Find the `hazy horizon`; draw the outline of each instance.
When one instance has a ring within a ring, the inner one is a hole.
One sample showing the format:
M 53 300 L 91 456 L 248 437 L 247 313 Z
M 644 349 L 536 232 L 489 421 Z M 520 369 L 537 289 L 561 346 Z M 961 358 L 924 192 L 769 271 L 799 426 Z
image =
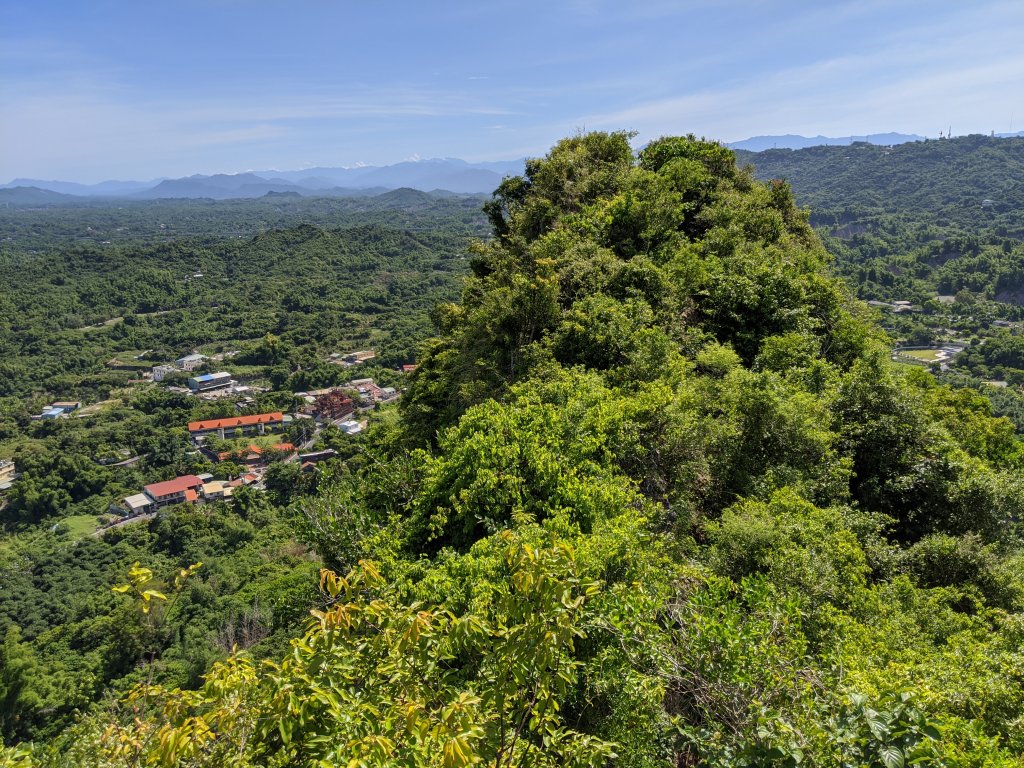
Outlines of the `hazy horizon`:
M 0 57 L 6 74 L 0 85 L 0 180 L 31 178 L 93 183 L 111 179 L 145 180 L 203 174 L 391 164 L 420 157 L 455 157 L 470 161 L 501 161 L 542 154 L 560 137 L 585 129 L 633 129 L 641 142 L 666 134 L 693 132 L 729 143 L 759 135 L 849 136 L 891 132 L 934 136 L 952 126 L 954 135 L 1018 131 L 1024 121 L 1024 53 L 1018 45 L 1024 7 L 1015 3 L 938 4 L 832 2 L 807 10 L 759 2 L 693 3 L 648 2 L 638 9 L 602 0 L 579 0 L 562 4 L 453 2 L 437 8 L 401 2 L 384 8 L 301 3 L 286 13 L 268 3 L 182 1 L 170 7 L 102 0 L 90 4 L 9 0 L 0 11 Z

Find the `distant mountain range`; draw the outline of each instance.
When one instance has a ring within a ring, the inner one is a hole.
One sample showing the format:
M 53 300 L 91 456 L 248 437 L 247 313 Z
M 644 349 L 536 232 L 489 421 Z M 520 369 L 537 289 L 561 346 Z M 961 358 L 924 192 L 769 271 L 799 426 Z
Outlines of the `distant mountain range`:
M 891 133 L 880 133 L 865 135 L 854 135 L 842 137 L 828 137 L 819 135 L 812 137 L 790 134 L 757 136 L 727 144 L 728 148 L 758 152 L 770 149 L 801 149 L 818 146 L 847 145 L 858 141 L 872 144 L 888 146 L 923 140 L 929 137 L 913 134 Z M 1024 137 L 1024 131 L 1014 133 L 993 134 L 998 138 Z
M 197 175 L 175 179 L 163 178 L 146 181 L 106 181 L 90 185 L 66 181 L 19 178 L 0 186 L 0 204 L 25 205 L 55 205 L 97 198 L 138 200 L 176 198 L 235 199 L 287 194 L 314 197 L 331 196 L 342 197 L 375 195 L 398 189 L 411 189 L 423 192 L 465 194 L 486 194 L 492 192 L 505 176 L 523 173 L 524 160 L 471 163 L 453 157 L 403 162 L 387 166 L 319 167 L 289 171 L 267 170 L 233 174 Z M 729 148 L 757 152 L 772 149 L 800 149 L 825 145 L 847 145 L 857 141 L 878 145 L 893 145 L 925 140 L 924 136 L 896 133 L 880 133 L 867 135 L 840 137 L 786 135 L 758 136 L 728 144 Z M 1024 136 L 1024 131 L 1012 134 L 995 134 L 1000 138 Z
M 321 167 L 292 171 L 267 170 L 234 174 L 196 175 L 175 179 L 166 178 L 149 181 L 106 181 L 91 185 L 62 181 L 20 178 L 0 186 L 0 201 L 18 204 L 49 204 L 71 202 L 81 198 L 118 198 L 133 199 L 200 198 L 224 199 L 261 197 L 270 194 L 292 193 L 304 196 L 366 196 L 401 188 L 460 194 L 488 193 L 494 190 L 505 176 L 523 173 L 524 161 L 469 163 L 459 159 L 445 158 L 404 162 L 387 166 L 364 166 L 352 168 L 331 168 Z
M 147 182 L 133 181 L 106 181 L 91 185 L 55 180 L 48 181 L 24 178 L 18 178 L 7 184 L 0 185 L 0 189 L 19 187 L 35 188 L 65 195 L 76 196 L 126 196 L 153 187 L 163 179 L 158 179 Z

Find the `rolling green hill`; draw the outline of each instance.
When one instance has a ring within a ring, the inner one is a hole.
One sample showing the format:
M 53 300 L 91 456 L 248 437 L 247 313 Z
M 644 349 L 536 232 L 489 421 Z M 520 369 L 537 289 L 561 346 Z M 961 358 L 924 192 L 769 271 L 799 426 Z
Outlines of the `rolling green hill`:
M 1000 230 L 1004 236 L 1020 239 L 1024 230 L 1024 138 L 994 138 L 977 135 L 948 139 L 911 142 L 888 147 L 858 142 L 845 146 L 821 146 L 798 150 L 768 150 L 758 153 L 737 151 L 738 163 L 754 165 L 756 175 L 761 179 L 784 178 L 792 186 L 800 204 L 812 208 L 818 221 L 834 212 L 872 210 L 885 213 L 930 216 L 933 224 Z
M 771 150 L 759 153 L 738 152 L 739 161 L 751 164 L 760 179 L 784 179 L 790 185 L 799 204 L 812 210 L 811 221 L 836 259 L 836 267 L 864 299 L 907 299 L 920 303 L 937 294 L 952 295 L 964 289 L 980 298 L 1020 306 L 1024 279 L 1024 139 L 969 136 L 956 139 L 908 143 L 888 148 L 858 142 L 843 147 L 827 146 L 796 150 Z
M 338 474 L 292 508 L 299 537 L 320 557 L 320 600 L 303 633 L 272 661 L 239 648 L 212 667 L 201 686 L 170 689 L 149 679 L 178 658 L 150 639 L 132 693 L 98 704 L 66 733 L 6 754 L 26 766 L 335 766 L 893 766 L 909 764 L 1019 766 L 1024 755 L 1021 628 L 1024 605 L 1019 523 L 1024 504 L 1024 447 L 1008 420 L 992 418 L 987 399 L 940 386 L 924 370 L 890 364 L 888 341 L 864 306 L 828 271 L 829 255 L 783 184 L 759 184 L 722 146 L 690 137 L 661 138 L 634 155 L 625 133 L 590 133 L 567 139 L 500 186 L 486 208 L 494 236 L 476 245 L 460 299 L 434 310 L 436 336 L 424 344 L 397 417 L 381 420 Z M 201 570 L 178 579 L 163 559 L 151 574 L 135 569 L 118 594 L 125 626 L 145 627 L 148 587 L 199 599 L 208 582 Z M 8 634 L 6 695 L 27 718 L 40 717 L 31 648 Z M 300 230 L 281 234 L 287 248 L 333 235 Z
M 996 138 L 969 136 L 881 147 L 862 143 L 797 150 L 772 150 L 758 153 L 738 152 L 740 162 L 750 164 L 761 179 L 785 179 L 791 186 L 798 204 L 811 208 L 810 221 L 834 258 L 834 268 L 860 298 L 883 302 L 910 301 L 912 310 L 895 314 L 883 307 L 883 323 L 898 345 L 970 344 L 970 348 L 937 373 L 944 382 L 975 388 L 990 398 L 999 414 L 1009 416 L 1024 431 L 1024 399 L 1018 386 L 1024 382 L 1024 360 L 1005 351 L 1021 345 L 1021 322 L 1024 318 L 1024 138 Z

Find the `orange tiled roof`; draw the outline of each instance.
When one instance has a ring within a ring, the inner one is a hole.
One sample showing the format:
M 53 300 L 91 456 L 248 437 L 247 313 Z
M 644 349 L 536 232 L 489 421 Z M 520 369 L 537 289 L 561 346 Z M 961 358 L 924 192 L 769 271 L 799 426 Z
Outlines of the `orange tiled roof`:
M 202 482 L 196 475 L 185 475 L 170 480 L 155 483 L 145 486 L 145 492 L 154 498 L 167 495 L 185 492 L 192 488 L 200 486 Z
M 218 429 L 226 429 L 257 425 L 278 423 L 283 421 L 283 412 L 278 412 L 268 413 L 189 422 L 188 427 L 190 432 Z

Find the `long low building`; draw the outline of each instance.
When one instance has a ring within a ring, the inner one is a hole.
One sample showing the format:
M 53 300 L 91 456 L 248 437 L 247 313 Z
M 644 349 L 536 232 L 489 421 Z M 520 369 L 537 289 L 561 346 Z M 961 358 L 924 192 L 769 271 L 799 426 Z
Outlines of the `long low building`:
M 276 432 L 283 428 L 285 421 L 285 415 L 281 412 L 229 417 L 190 422 L 188 426 L 189 433 L 194 440 L 211 434 L 215 434 L 222 439 L 233 438 L 237 435 L 246 436 Z
M 31 420 L 51 420 L 61 418 L 67 418 L 70 413 L 81 408 L 81 403 L 76 401 L 58 401 L 49 405 L 43 410 L 41 414 L 31 416 Z
M 234 383 L 230 373 L 226 372 L 216 372 L 188 378 L 188 386 L 194 392 L 201 392 L 213 390 L 229 386 Z

